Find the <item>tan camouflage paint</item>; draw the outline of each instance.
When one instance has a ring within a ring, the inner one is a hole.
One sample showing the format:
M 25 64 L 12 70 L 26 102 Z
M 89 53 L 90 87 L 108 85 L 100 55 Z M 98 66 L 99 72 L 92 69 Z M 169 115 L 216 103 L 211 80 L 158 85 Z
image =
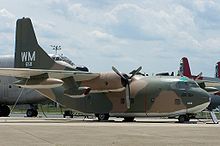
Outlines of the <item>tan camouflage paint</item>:
M 174 112 L 179 110 L 186 109 L 186 105 L 185 107 L 182 102 L 179 105 L 175 104 L 175 99 L 180 99 L 181 102 L 181 98 L 177 96 L 175 92 L 171 91 L 161 91 L 158 97 L 156 97 L 149 111 L 146 112 L 153 113 L 165 113 Z

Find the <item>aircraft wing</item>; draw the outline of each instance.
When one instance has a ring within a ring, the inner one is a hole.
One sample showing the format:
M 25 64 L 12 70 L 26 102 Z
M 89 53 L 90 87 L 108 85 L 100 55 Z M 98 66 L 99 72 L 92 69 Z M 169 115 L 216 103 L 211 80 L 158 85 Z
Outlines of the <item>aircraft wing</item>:
M 60 70 L 52 70 L 38 69 L 20 68 L 0 68 L 0 75 L 5 76 L 17 77 L 24 78 L 31 78 L 29 77 L 34 76 L 41 75 L 47 73 L 49 77 L 54 78 L 61 79 L 69 77 L 74 77 L 75 81 L 84 81 L 93 79 L 99 76 L 101 74 L 97 73 L 94 73 L 78 71 L 74 71 Z

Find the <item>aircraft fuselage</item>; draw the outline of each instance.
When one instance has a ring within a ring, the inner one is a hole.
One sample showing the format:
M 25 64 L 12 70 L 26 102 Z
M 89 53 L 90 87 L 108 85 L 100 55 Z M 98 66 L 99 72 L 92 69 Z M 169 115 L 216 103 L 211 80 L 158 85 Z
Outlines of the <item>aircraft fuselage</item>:
M 102 73 L 99 78 L 95 78 L 94 81 L 90 81 L 79 83 L 81 85 L 91 87 L 91 92 L 87 95 L 78 95 L 72 94 L 66 91 L 65 86 L 49 89 L 38 89 L 42 94 L 66 107 L 86 113 L 93 113 L 97 114 L 102 113 L 108 113 L 115 116 L 172 116 L 190 113 L 191 114 L 199 112 L 206 108 L 210 102 L 208 93 L 200 88 L 198 86 L 195 82 L 191 80 L 185 81 L 181 81 L 181 78 L 169 77 L 171 78 L 155 77 L 144 77 L 136 75 L 132 79 L 130 86 L 131 90 L 131 96 L 130 100 L 131 106 L 128 110 L 125 99 L 126 94 L 125 89 L 122 85 L 120 79 L 113 79 L 119 77 L 114 73 Z M 117 89 L 108 86 L 114 85 Z M 105 79 L 102 77 L 106 77 Z

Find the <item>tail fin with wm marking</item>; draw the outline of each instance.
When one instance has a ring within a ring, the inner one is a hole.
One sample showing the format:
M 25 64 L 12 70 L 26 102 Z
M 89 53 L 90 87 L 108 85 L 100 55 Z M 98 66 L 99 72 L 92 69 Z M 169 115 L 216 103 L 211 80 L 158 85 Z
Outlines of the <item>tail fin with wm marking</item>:
M 15 53 L 15 58 L 14 67 L 17 68 L 26 68 L 43 69 L 47 69 L 58 68 L 59 66 L 39 45 L 36 38 L 32 23 L 30 18 L 21 18 L 23 19 L 18 19 L 16 25 L 16 34 Z

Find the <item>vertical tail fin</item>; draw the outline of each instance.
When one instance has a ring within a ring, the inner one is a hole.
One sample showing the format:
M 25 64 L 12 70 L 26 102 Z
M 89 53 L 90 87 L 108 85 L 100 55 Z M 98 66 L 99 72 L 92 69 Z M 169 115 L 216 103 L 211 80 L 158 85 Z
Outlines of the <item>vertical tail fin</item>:
M 220 78 L 220 62 L 217 62 L 215 68 L 215 76 L 216 78 Z
M 188 60 L 186 57 L 183 57 L 180 62 L 180 66 L 179 71 L 182 75 L 189 77 L 191 77 L 191 75 L 192 77 L 191 72 Z
M 21 18 L 23 19 L 18 19 L 16 25 L 16 34 L 15 53 L 14 67 L 17 68 L 26 68 L 45 69 L 49 69 L 53 67 L 56 64 L 54 60 L 51 59 L 48 55 L 39 45 L 36 38 L 32 24 L 31 19 L 29 18 Z

